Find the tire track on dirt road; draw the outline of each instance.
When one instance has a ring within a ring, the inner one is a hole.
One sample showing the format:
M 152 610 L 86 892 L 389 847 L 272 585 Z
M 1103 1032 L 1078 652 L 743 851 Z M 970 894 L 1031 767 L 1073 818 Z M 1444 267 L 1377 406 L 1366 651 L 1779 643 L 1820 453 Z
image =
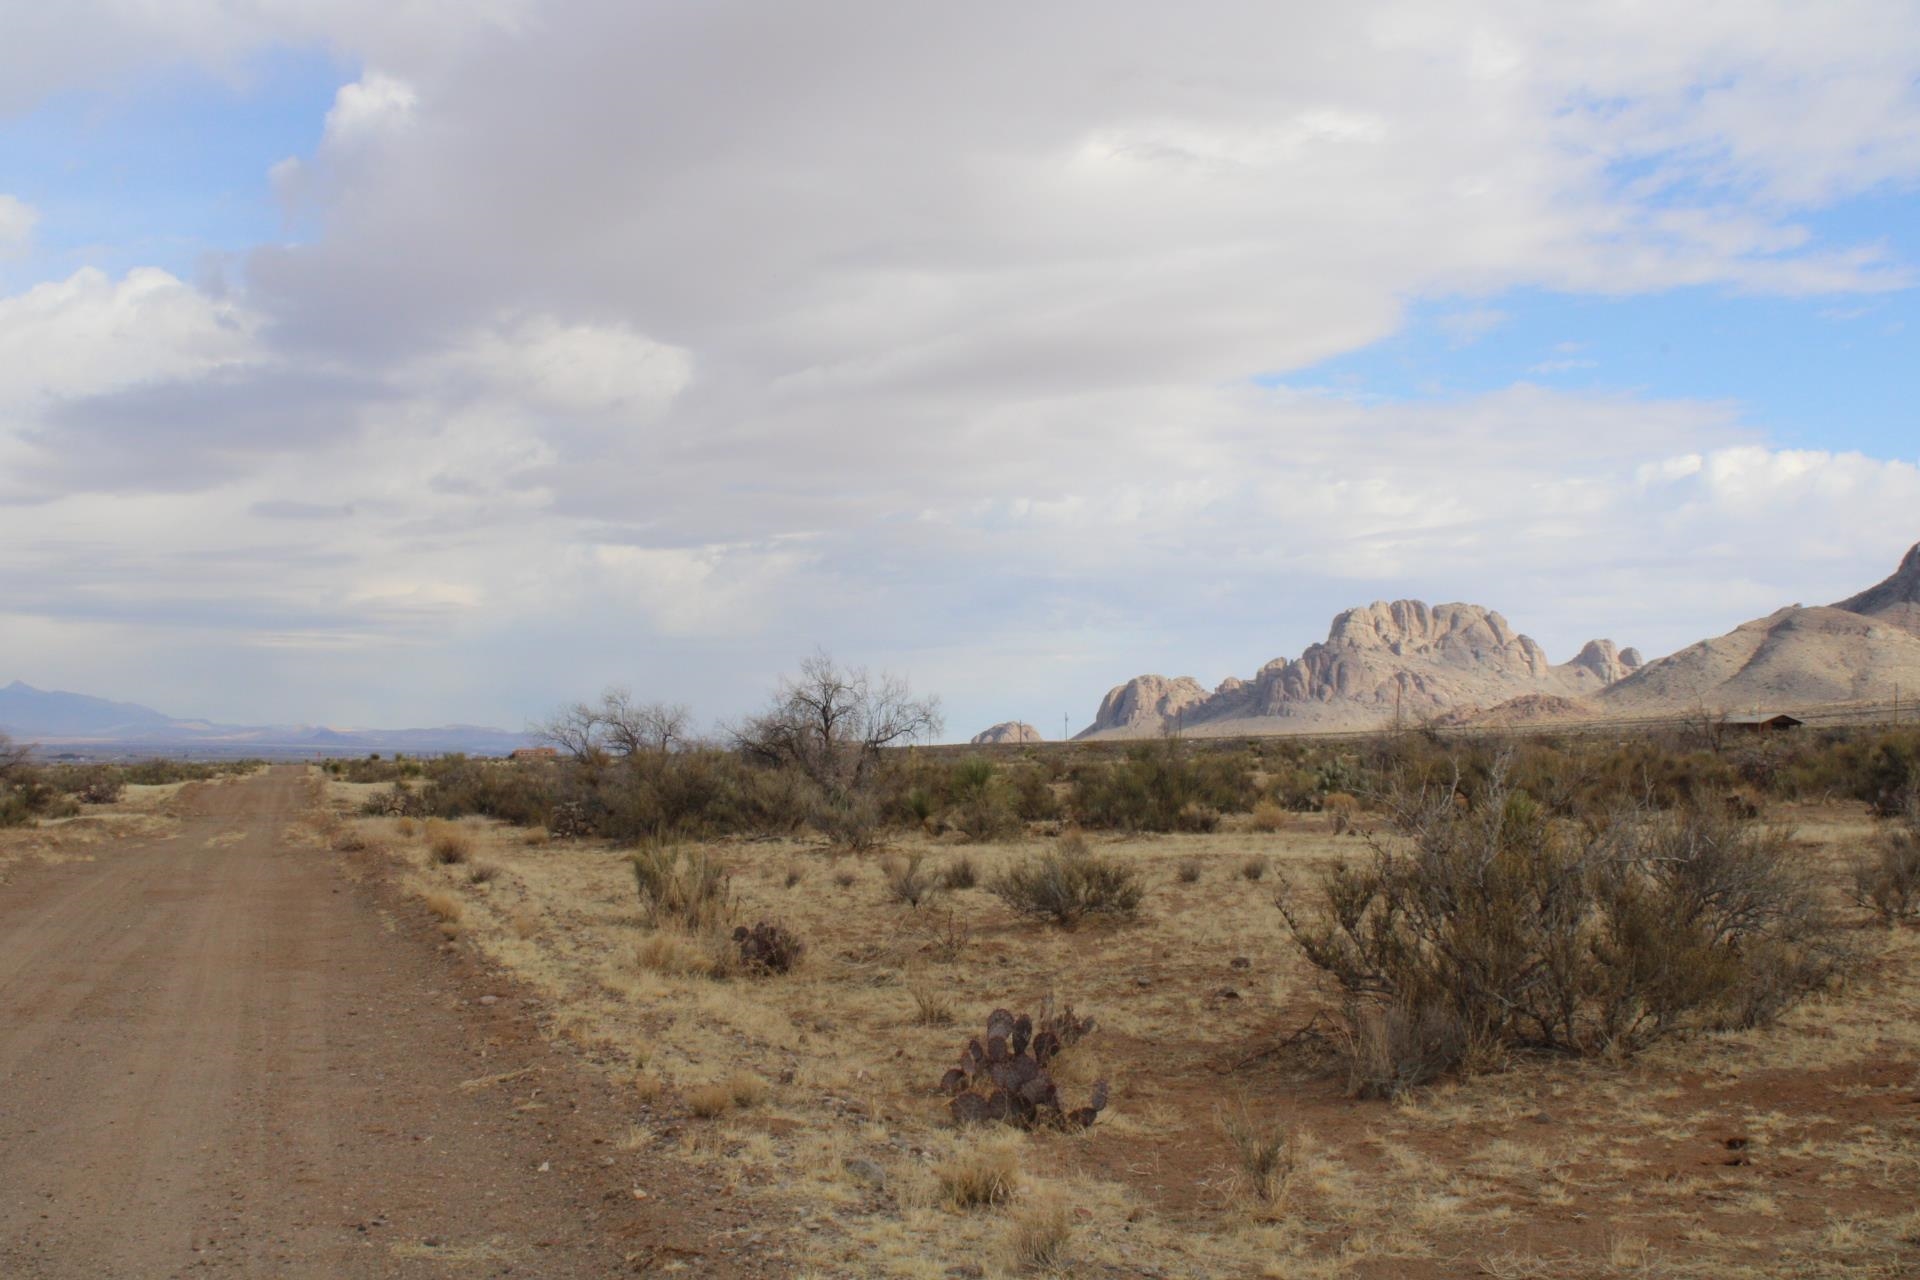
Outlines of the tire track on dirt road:
M 286 766 L 185 794 L 177 833 L 98 844 L 90 860 L 20 867 L 0 889 L 0 1276 L 6 1280 L 233 1275 L 341 1277 L 512 1276 L 593 1277 L 640 1273 L 673 1259 L 686 1275 L 760 1275 L 725 1244 L 739 1216 L 683 1171 L 609 1143 L 621 1120 L 601 1087 L 546 1044 L 512 998 L 481 1008 L 462 998 L 483 975 L 435 951 L 343 872 L 336 855 L 286 835 L 308 801 L 304 768 Z M 461 1081 L 528 1068 L 521 1088 L 460 1089 Z M 651 1195 L 636 1201 L 630 1189 L 644 1179 Z

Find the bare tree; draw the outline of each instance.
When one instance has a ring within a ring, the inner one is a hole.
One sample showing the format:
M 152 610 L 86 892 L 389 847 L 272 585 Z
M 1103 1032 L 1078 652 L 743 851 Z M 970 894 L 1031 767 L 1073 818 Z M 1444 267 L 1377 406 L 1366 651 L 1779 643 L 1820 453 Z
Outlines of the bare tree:
M 604 692 L 599 710 L 609 751 L 617 755 L 630 755 L 645 752 L 667 752 L 686 745 L 691 717 L 691 710 L 685 705 L 659 702 L 635 703 L 629 690 L 614 688 Z
M 584 761 L 604 757 L 625 757 L 648 752 L 668 752 L 687 745 L 692 712 L 685 705 L 660 702 L 637 703 L 628 689 L 615 687 L 606 690 L 598 703 L 574 702 L 531 730 L 536 738 Z
M 749 755 L 773 763 L 797 767 L 832 797 L 845 797 L 865 783 L 884 748 L 910 743 L 936 734 L 944 727 L 937 696 L 915 698 L 906 680 L 886 673 L 871 678 L 864 668 L 841 668 L 822 650 L 803 660 L 797 677 L 783 679 L 767 711 L 731 731 L 735 745 Z

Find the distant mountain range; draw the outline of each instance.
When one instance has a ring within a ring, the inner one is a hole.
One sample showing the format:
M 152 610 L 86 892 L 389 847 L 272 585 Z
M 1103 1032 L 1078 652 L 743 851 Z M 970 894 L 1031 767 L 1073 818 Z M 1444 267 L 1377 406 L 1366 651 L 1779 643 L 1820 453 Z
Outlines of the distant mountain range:
M 16 740 L 77 753 L 121 755 L 181 751 L 199 755 L 333 756 L 373 752 L 502 754 L 530 743 L 527 734 L 480 726 L 456 725 L 415 729 L 342 729 L 323 726 L 244 726 L 173 717 L 145 706 L 68 692 L 41 690 L 17 680 L 0 688 L 0 728 Z
M 1724 713 L 1794 710 L 1920 694 L 1920 545 L 1915 546 L 1886 581 L 1830 606 L 1791 606 L 1653 662 L 1605 640 L 1590 641 L 1569 663 L 1551 664 L 1537 642 L 1514 631 L 1500 614 L 1480 606 L 1399 600 L 1349 610 L 1335 618 L 1326 641 L 1309 647 L 1298 659 L 1275 658 L 1248 680 L 1230 677 L 1210 691 L 1190 677 L 1138 676 L 1111 690 L 1081 740 L 1150 736 L 1171 729 L 1202 736 L 1369 730 L 1430 720 L 1451 726 L 1532 724 L 1686 713 L 1701 708 Z

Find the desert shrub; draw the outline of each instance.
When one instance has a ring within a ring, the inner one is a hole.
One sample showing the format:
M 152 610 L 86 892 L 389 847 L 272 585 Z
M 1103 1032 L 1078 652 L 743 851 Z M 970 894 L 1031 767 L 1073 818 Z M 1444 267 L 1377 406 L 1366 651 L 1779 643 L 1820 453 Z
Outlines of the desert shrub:
M 1872 910 L 1889 925 L 1920 914 L 1920 791 L 1908 790 L 1899 820 L 1889 824 L 1871 849 L 1856 859 L 1852 869 L 1855 902 Z
M 850 888 L 857 882 L 858 876 L 856 871 L 850 867 L 844 867 L 834 873 L 832 880 L 842 890 Z
M 720 1081 L 695 1086 L 687 1091 L 686 1099 L 689 1110 L 695 1117 L 706 1119 L 716 1118 L 727 1113 L 736 1105 L 734 1091 L 728 1082 Z
M 1048 1001 L 1038 1019 L 997 1008 L 987 1019 L 985 1039 L 971 1038 L 956 1066 L 948 1069 L 939 1086 L 949 1097 L 949 1113 L 958 1125 L 1003 1123 L 1029 1129 L 1042 1127 L 1082 1129 L 1092 1126 L 1109 1098 L 1106 1080 L 1095 1082 L 1087 1105 L 1070 1109 L 1064 1106 L 1049 1066 L 1061 1052 L 1095 1030 L 1093 1019 L 1076 1017 L 1071 1005 L 1056 1013 Z
M 1831 977 L 1843 958 L 1811 887 L 1792 861 L 1784 833 L 1739 820 L 1714 807 L 1671 812 L 1631 811 L 1600 825 L 1556 820 L 1527 795 L 1508 786 L 1498 766 L 1479 803 L 1463 807 L 1449 790 L 1399 797 L 1391 806 L 1406 845 L 1370 841 L 1366 862 L 1338 868 L 1323 881 L 1311 908 L 1282 893 L 1279 902 L 1292 935 L 1310 962 L 1331 976 L 1345 999 L 1345 1021 L 1357 1093 L 1389 1093 L 1468 1064 L 1470 1058 L 1520 1049 L 1567 1053 L 1629 1052 L 1686 1027 L 1756 1026 Z
M 494 864 L 481 862 L 475 862 L 469 866 L 467 873 L 467 881 L 475 886 L 492 883 L 500 876 L 500 868 Z
M 1009 787 L 1011 803 L 1015 814 L 1023 821 L 1051 821 L 1060 817 L 1061 807 L 1047 772 L 1037 765 L 1029 765 L 1010 771 Z
M 428 912 L 445 923 L 457 923 L 463 915 L 463 909 L 458 899 L 451 894 L 443 891 L 435 891 L 424 896 L 423 903 Z
M 816 806 L 812 820 L 813 826 L 836 847 L 855 853 L 871 852 L 881 846 L 885 839 L 885 826 L 878 802 L 871 795 L 853 794 L 823 800 Z
M 1250 882 L 1257 882 L 1265 876 L 1269 868 L 1268 860 L 1263 856 L 1248 857 L 1240 866 L 1240 875 Z
M 762 921 L 749 928 L 741 926 L 733 930 L 732 941 L 738 953 L 741 968 L 750 974 L 767 975 L 790 973 L 800 961 L 805 951 L 805 945 L 797 936 L 777 923 Z
M 1197 883 L 1201 879 L 1202 869 L 1202 863 L 1198 858 L 1188 857 L 1183 859 L 1176 865 L 1176 878 L 1180 883 L 1187 884 Z
M 1133 831 L 1211 831 L 1217 827 L 1221 811 L 1244 811 L 1253 801 L 1251 760 L 1243 753 L 1192 750 L 1176 740 L 1131 748 L 1123 759 L 1106 767 L 1083 770 L 1075 780 L 1073 806 L 1084 825 Z
M 895 901 L 917 908 L 932 898 L 942 887 L 943 877 L 926 864 L 924 854 L 917 849 L 907 853 L 891 856 L 881 864 L 889 897 Z
M 1254 831 L 1266 834 L 1273 834 L 1282 831 L 1286 824 L 1286 810 L 1272 800 L 1263 800 L 1256 803 L 1252 809 L 1251 826 Z
M 732 912 L 730 878 L 723 864 L 704 851 L 657 841 L 644 845 L 630 856 L 636 888 L 649 926 L 675 925 L 693 932 L 713 931 L 726 923 Z
M 473 760 L 457 756 L 434 762 L 427 770 L 429 779 L 420 799 L 424 811 L 446 819 L 472 815 L 494 818 L 517 826 L 544 827 L 559 797 L 561 771 L 552 763 Z
M 71 780 L 68 788 L 82 804 L 103 805 L 117 803 L 123 798 L 126 785 L 122 771 L 106 766 L 101 766 L 85 770 Z
M 914 1003 L 916 1024 L 923 1026 L 942 1026 L 951 1024 L 955 1018 L 951 994 L 946 990 L 923 979 L 910 985 L 910 993 Z
M 454 823 L 438 820 L 427 823 L 426 836 L 429 854 L 433 862 L 442 865 L 455 865 L 467 862 L 473 853 L 474 841 L 472 834 Z
M 1343 792 L 1333 792 L 1322 796 L 1321 809 L 1328 815 L 1332 830 L 1336 835 L 1345 834 L 1356 830 L 1356 821 L 1360 808 L 1358 798 Z
M 1094 853 L 1079 832 L 1069 832 L 1051 851 L 1028 856 L 1008 867 L 989 883 L 988 889 L 1019 913 L 1046 918 L 1068 928 L 1090 914 L 1128 918 L 1136 913 L 1145 889 L 1133 867 L 1111 857 Z
M 426 816 L 430 811 L 423 793 L 415 791 L 405 780 L 395 780 L 387 790 L 376 793 L 362 805 L 362 813 L 371 816 L 386 816 L 400 818 L 416 818 Z
M 948 890 L 965 890 L 975 888 L 979 881 L 978 869 L 970 856 L 962 854 L 952 859 L 940 873 L 940 880 L 942 887 Z

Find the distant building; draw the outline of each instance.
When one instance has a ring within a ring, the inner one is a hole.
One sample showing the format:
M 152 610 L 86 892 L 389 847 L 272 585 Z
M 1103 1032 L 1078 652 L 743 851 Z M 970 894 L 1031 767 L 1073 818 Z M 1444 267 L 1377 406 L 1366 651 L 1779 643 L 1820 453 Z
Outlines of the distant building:
M 1727 717 L 1723 726 L 1730 730 L 1758 733 L 1779 731 L 1802 726 L 1805 722 L 1782 712 L 1770 715 L 1760 714 Z
M 509 754 L 509 759 L 513 761 L 530 761 L 551 760 L 558 759 L 559 751 L 553 747 L 528 747 L 514 749 Z

